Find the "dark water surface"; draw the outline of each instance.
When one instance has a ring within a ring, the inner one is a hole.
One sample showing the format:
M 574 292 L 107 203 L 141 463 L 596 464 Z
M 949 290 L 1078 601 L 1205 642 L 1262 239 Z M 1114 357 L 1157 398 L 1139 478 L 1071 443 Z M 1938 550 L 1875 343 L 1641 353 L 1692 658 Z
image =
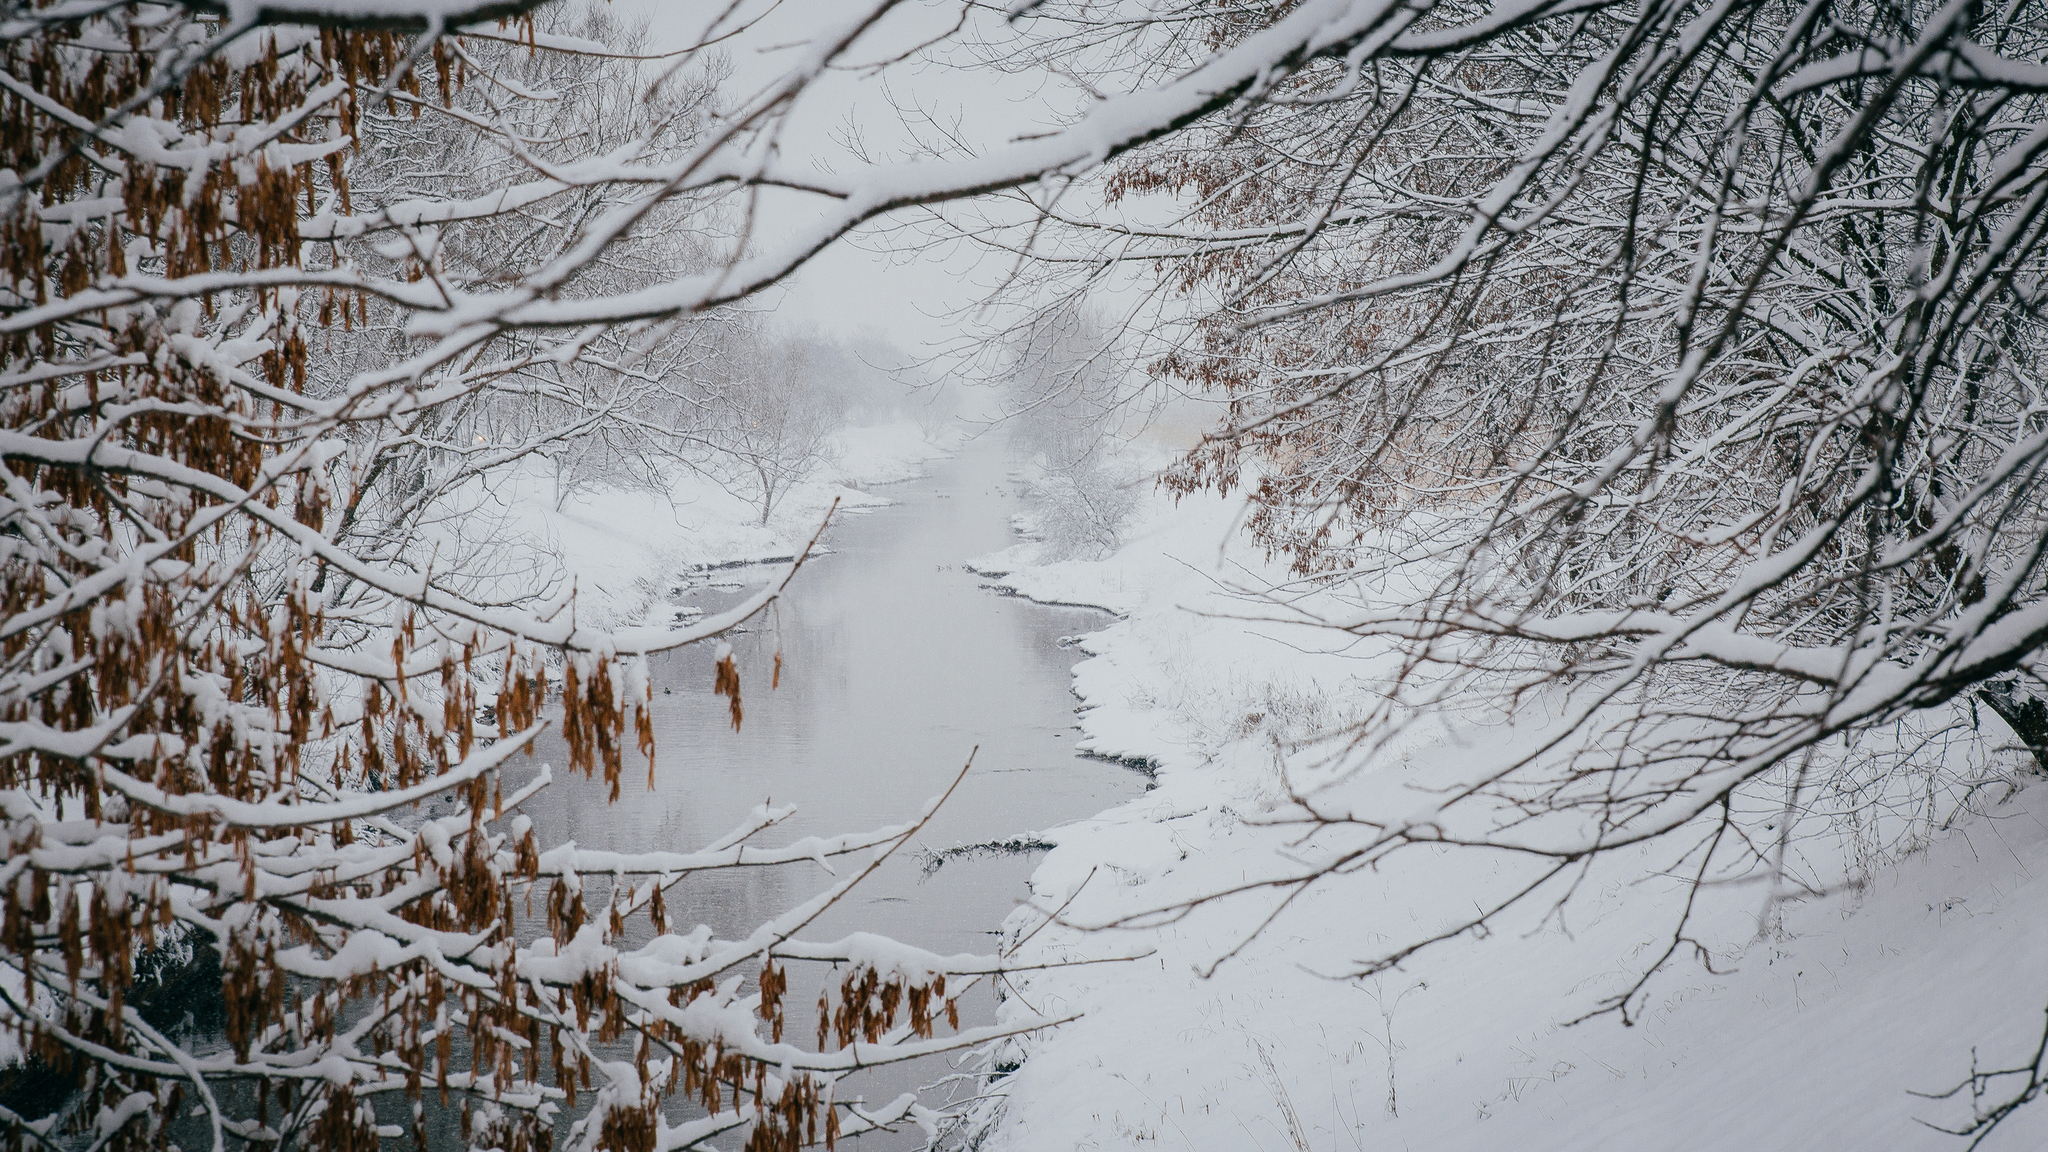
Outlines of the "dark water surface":
M 930 467 L 927 478 L 881 489 L 898 504 L 840 520 L 827 537 L 833 553 L 808 563 L 778 607 L 731 638 L 743 682 L 744 729 L 732 731 L 726 700 L 712 696 L 712 649 L 707 645 L 661 658 L 652 667 L 658 753 L 652 792 L 631 769 L 619 803 L 608 805 L 603 785 L 564 775 L 527 805 L 543 847 L 573 838 L 581 846 L 629 851 L 695 849 L 730 831 L 762 800 L 799 804 L 799 813 L 756 841 L 773 845 L 806 835 L 859 831 L 906 820 L 953 779 L 978 744 L 973 770 L 921 835 L 802 935 L 825 942 L 858 930 L 879 932 L 939 953 L 993 951 L 997 924 L 1023 899 L 1036 855 L 961 857 L 926 875 L 911 850 L 1009 838 L 1094 814 L 1143 788 L 1144 780 L 1124 767 L 1076 755 L 1071 667 L 1080 654 L 1058 641 L 1103 626 L 1103 613 L 1038 605 L 989 591 L 961 562 L 1013 543 L 1010 517 L 1023 509 L 1004 444 L 986 437 Z M 833 881 L 814 865 L 699 873 L 670 891 L 671 930 L 707 923 L 723 938 L 737 938 Z M 841 1084 L 841 1099 L 858 1094 L 877 1105 L 951 1070 L 930 1060 L 909 1071 L 867 1073 Z M 792 1038 L 810 1042 L 820 965 L 793 965 L 788 1001 Z M 914 1129 L 860 1140 L 869 1149 L 923 1146 L 923 1135 Z M 963 1026 L 991 1021 L 994 1004 L 982 993 L 963 1001 Z M 682 599 L 714 611 L 738 591 L 706 587 Z M 768 688 L 778 645 L 784 658 L 780 689 Z M 717 579 L 759 579 L 763 570 L 717 575 Z M 557 746 L 540 748 L 540 756 L 561 763 Z

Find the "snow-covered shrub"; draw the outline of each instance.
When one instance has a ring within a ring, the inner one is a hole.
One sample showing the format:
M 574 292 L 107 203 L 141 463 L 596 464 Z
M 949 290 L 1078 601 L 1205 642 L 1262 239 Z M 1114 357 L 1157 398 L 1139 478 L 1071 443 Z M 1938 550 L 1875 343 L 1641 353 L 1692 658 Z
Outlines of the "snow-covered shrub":
M 1030 535 L 1043 544 L 1040 560 L 1100 559 L 1115 551 L 1122 542 L 1121 531 L 1152 482 L 1149 475 L 1115 469 L 1093 461 L 1068 461 L 1064 467 L 1042 457 L 1027 481 L 1031 500 Z

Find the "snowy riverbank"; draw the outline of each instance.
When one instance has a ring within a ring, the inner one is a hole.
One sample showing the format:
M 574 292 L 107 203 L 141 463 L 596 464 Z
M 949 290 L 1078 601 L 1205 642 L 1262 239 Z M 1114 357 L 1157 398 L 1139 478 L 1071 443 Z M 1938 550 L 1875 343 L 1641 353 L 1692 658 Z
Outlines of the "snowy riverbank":
M 576 580 L 579 611 L 590 612 L 607 625 L 666 623 L 674 611 L 667 601 L 680 579 L 690 574 L 760 562 L 784 562 L 808 542 L 836 499 L 839 517 L 892 503 L 887 497 L 864 489 L 916 478 L 929 461 L 949 455 L 957 445 L 957 432 L 949 428 L 930 436 L 915 422 L 846 428 L 835 436 L 831 461 L 789 489 L 763 524 L 758 502 L 695 471 L 679 470 L 668 492 L 609 489 L 573 493 L 557 508 L 548 477 L 538 470 L 510 477 L 493 489 L 489 507 L 504 518 L 501 539 L 531 551 L 539 566 L 557 566 Z
M 1706 890 L 1688 930 L 1712 965 L 1688 945 L 1653 981 L 1636 1027 L 1609 1014 L 1566 1025 L 1626 985 L 1666 944 L 1688 888 L 1656 873 L 1672 850 L 1611 857 L 1587 873 L 1560 915 L 1547 898 L 1497 922 L 1483 940 L 1461 935 L 1363 980 L 1338 978 L 1386 951 L 1454 924 L 1518 862 L 1432 848 L 1410 849 L 1381 868 L 1318 881 L 1254 935 L 1278 899 L 1255 890 L 1140 929 L 1077 931 L 1274 875 L 1334 848 L 1271 821 L 1288 810 L 1281 750 L 1344 713 L 1387 657 L 1327 630 L 1276 621 L 1278 607 L 1233 592 L 1280 576 L 1242 543 L 1223 547 L 1239 509 L 1219 499 L 1190 499 L 1175 508 L 1157 499 L 1109 560 L 1031 565 L 1028 545 L 978 562 L 1004 585 L 1036 600 L 1102 605 L 1123 618 L 1088 638 L 1075 678 L 1088 750 L 1154 766 L 1157 788 L 1100 816 L 1047 834 L 1057 845 L 1033 876 L 1034 902 L 1067 923 L 1022 908 L 1005 925 L 1027 962 L 1153 949 L 1139 962 L 1054 969 L 1016 979 L 1012 1005 L 1082 1019 L 1012 1046 L 983 1115 L 986 1152 L 1056 1149 L 1574 1149 L 1959 1149 L 1968 1143 L 1919 1123 L 1966 1123 L 1969 1099 L 1925 1100 L 1980 1069 L 2024 1064 L 2041 1037 L 2048 911 L 2048 788 L 1988 790 L 1917 852 L 1858 857 L 1853 833 L 1833 828 L 1805 845 L 1804 871 L 1841 880 L 1830 893 L 1790 903 L 1758 933 L 1762 890 L 1739 884 Z M 1416 735 L 1399 772 L 1348 784 L 1347 802 L 1415 794 L 1530 732 L 1527 723 Z M 1920 750 L 1956 773 L 2014 763 L 1987 716 L 1983 734 Z M 2015 1114 L 1984 1148 L 2048 1147 L 2048 1103 Z M 1314 613 L 1322 592 L 1293 606 Z

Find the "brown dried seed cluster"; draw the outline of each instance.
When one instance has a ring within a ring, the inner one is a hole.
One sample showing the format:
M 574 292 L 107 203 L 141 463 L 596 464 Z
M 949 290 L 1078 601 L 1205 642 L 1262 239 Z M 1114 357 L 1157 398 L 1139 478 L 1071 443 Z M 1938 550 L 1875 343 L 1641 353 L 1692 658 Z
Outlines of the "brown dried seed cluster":
M 935 1025 L 934 1006 L 941 1006 L 949 1027 L 958 1028 L 957 1002 L 946 998 L 946 979 L 943 973 L 934 975 L 930 980 L 919 984 L 897 974 L 885 978 L 871 966 L 861 965 L 851 967 L 842 979 L 836 1008 L 831 1004 L 828 993 L 820 993 L 817 1038 L 821 1051 L 832 1038 L 841 1049 L 858 1039 L 868 1043 L 877 1043 L 896 1026 L 899 1011 L 906 1008 L 912 1034 L 920 1038 L 931 1038 Z
M 637 1045 L 644 1066 L 666 1057 L 669 1075 L 638 1100 L 600 1100 L 590 1120 L 606 1148 L 653 1148 L 663 1098 L 680 1091 L 713 1110 L 753 1105 L 749 1149 L 785 1149 L 837 1138 L 828 1076 L 784 1075 L 707 1031 L 634 1006 L 615 959 L 524 976 L 513 956 L 621 941 L 637 908 L 668 933 L 662 884 L 607 899 L 549 868 L 493 769 L 444 788 L 453 809 L 345 819 L 318 805 L 431 784 L 544 720 L 559 722 L 569 766 L 619 792 L 628 748 L 654 761 L 645 667 L 435 606 L 419 572 L 331 547 L 338 534 L 362 537 L 382 466 L 313 451 L 376 444 L 395 425 L 321 392 L 338 334 L 396 327 L 400 306 L 340 282 L 338 226 L 354 215 L 350 159 L 385 133 L 464 100 L 473 62 L 507 46 L 426 44 L 378 29 L 264 27 L 227 44 L 220 24 L 185 9 L 131 4 L 35 24 L 57 1 L 37 0 L 9 17 L 30 31 L 0 43 L 0 65 L 40 97 L 0 93 L 0 164 L 23 181 L 0 189 L 0 317 L 49 316 L 0 333 L 0 401 L 12 439 L 0 472 L 0 723 L 43 736 L 0 745 L 0 790 L 34 795 L 53 812 L 0 812 L 0 955 L 29 976 L 49 1007 L 0 1006 L 23 1048 L 81 1093 L 59 1137 L 122 1152 L 193 1143 L 195 1087 L 172 1073 L 131 1000 L 180 949 L 217 956 L 226 1053 L 207 1083 L 230 1086 L 250 1143 L 366 1152 L 391 1146 L 378 1132 L 380 1099 L 446 1105 L 473 1145 L 522 1152 L 550 1147 L 558 1109 L 592 1105 L 592 1045 Z M 905 1009 L 925 1036 L 945 987 L 888 983 L 849 990 L 846 1035 L 879 1036 Z M 133 275 L 199 285 L 167 302 L 65 307 Z M 760 975 L 760 1020 L 780 1043 L 788 978 L 773 962 Z M 715 676 L 736 729 L 743 719 L 737 664 L 725 653 Z M 671 1009 L 721 994 L 705 979 L 667 992 Z M 27 1129 L 0 1125 L 0 1150 L 42 1146 Z M 425 1112 L 415 1108 L 408 1136 L 426 1148 Z M 85 1136 L 108 1108 L 132 1119 Z M 524 53 L 540 50 L 533 20 L 523 19 Z
M 740 729 L 743 717 L 739 677 L 732 653 L 728 650 L 718 659 L 715 670 L 714 695 L 729 697 L 731 721 L 735 731 Z M 778 678 L 780 665 L 778 656 L 777 670 Z
M 0 892 L 0 951 L 40 983 L 64 992 L 59 1011 L 9 1010 L 23 1049 L 81 1089 L 84 1123 L 139 1091 L 154 1101 L 144 1118 L 109 1134 L 107 1149 L 156 1148 L 191 1098 L 174 1079 L 94 1062 L 88 1052 L 129 1047 L 137 1020 L 126 1004 L 139 960 L 178 944 L 219 951 L 225 1036 L 236 1060 L 259 1070 L 270 1053 L 323 1045 L 370 1007 L 360 1050 L 402 1066 L 405 1092 L 448 1091 L 458 1031 L 469 1083 L 532 1083 L 543 1014 L 557 1011 L 617 1037 L 622 1013 L 600 970 L 549 1004 L 507 964 L 479 968 L 477 957 L 509 950 L 514 919 L 506 881 L 539 874 L 531 831 L 504 845 L 485 828 L 502 803 L 495 777 L 473 777 L 456 790 L 469 824 L 366 873 L 292 876 L 265 862 L 305 847 L 347 847 L 363 830 L 346 819 L 272 831 L 233 825 L 182 798 L 288 805 L 350 790 L 408 788 L 450 771 L 482 743 L 536 724 L 550 692 L 545 652 L 413 610 L 390 629 L 388 672 L 338 678 L 333 653 L 352 643 L 328 616 L 324 562 L 279 570 L 272 558 L 297 551 L 266 510 L 318 531 L 338 496 L 327 473 L 278 465 L 309 442 L 307 322 L 288 293 L 263 289 L 196 292 L 185 305 L 86 310 L 0 337 L 5 427 L 53 445 L 8 455 L 0 580 L 0 722 L 96 737 L 74 754 L 61 741 L 13 742 L 0 759 L 0 786 L 74 808 L 88 823 L 78 843 L 47 841 L 45 820 L 10 811 L 0 822 L 0 857 L 15 864 Z M 0 300 L 8 313 L 80 296 L 102 279 L 140 272 L 168 279 L 296 266 L 305 254 L 301 221 L 319 211 L 351 212 L 345 157 L 362 128 L 358 100 L 381 87 L 412 46 L 388 31 L 261 29 L 231 58 L 187 52 L 217 30 L 180 11 L 119 5 L 87 19 L 55 20 L 0 44 L 0 66 L 36 92 L 0 95 L 0 165 L 24 180 L 0 200 Z M 466 964 L 489 978 L 480 986 L 421 959 L 378 965 L 324 987 L 288 976 L 280 955 L 297 947 L 327 958 L 349 937 L 336 920 L 339 904 L 374 896 L 398 923 L 477 940 Z M 653 733 L 616 660 L 586 659 L 564 668 L 563 718 L 572 766 L 617 782 L 626 730 L 651 763 Z M 325 1078 L 251 1070 L 257 1124 L 298 1115 L 306 1148 L 378 1149 L 374 1115 L 362 1096 Z M 385 111 L 431 76 L 445 105 L 462 90 L 458 57 L 442 42 L 396 82 Z M 544 1148 L 549 1133 L 531 1114 L 498 1112 L 482 1128 L 503 1148 Z M 132 121 L 208 160 L 178 167 L 116 128 Z M 62 446 L 84 443 L 138 455 L 146 466 L 123 468 L 69 458 Z M 368 302 L 327 293 L 320 322 L 361 322 Z M 495 723 L 478 731 L 479 686 L 496 669 Z M 258 349 L 239 367 L 205 358 L 220 340 Z M 128 847 L 114 860 L 95 860 L 85 845 L 125 833 Z M 116 771 L 147 791 L 123 798 L 106 785 Z M 107 755 L 130 733 L 149 733 L 148 747 Z M 35 1137 L 8 1127 L 0 1147 L 29 1147 Z M 211 938 L 171 929 L 211 922 Z M 256 128 L 264 145 L 237 151 Z

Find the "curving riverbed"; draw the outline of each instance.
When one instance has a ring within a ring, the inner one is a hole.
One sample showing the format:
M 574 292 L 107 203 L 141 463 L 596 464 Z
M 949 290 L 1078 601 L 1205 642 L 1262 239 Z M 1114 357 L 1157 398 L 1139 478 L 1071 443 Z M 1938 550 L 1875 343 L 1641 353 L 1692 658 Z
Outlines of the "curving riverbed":
M 865 829 L 904 820 L 949 784 L 978 744 L 973 770 L 918 839 L 928 849 L 1010 838 L 1099 812 L 1143 788 L 1145 779 L 1119 765 L 1077 755 L 1071 668 L 1080 654 L 1059 640 L 1101 626 L 1097 611 L 1042 606 L 991 592 L 961 562 L 1014 542 L 1009 520 L 1023 508 L 1005 444 L 987 436 L 932 466 L 927 477 L 886 489 L 897 504 L 840 520 L 827 537 L 832 553 L 808 564 L 777 608 L 731 639 L 742 678 L 745 722 L 733 732 L 726 700 L 712 696 L 712 652 L 706 646 L 665 657 L 652 666 L 658 751 L 652 792 L 631 772 L 619 803 L 607 804 L 602 784 L 562 777 L 528 806 L 542 842 L 628 850 L 695 848 L 725 833 L 766 798 L 801 810 L 762 842 Z M 938 952 L 991 951 L 998 923 L 1023 897 L 1036 854 L 955 857 L 929 874 L 907 847 L 804 934 L 828 940 L 856 930 L 880 932 Z M 814 867 L 717 872 L 684 880 L 669 901 L 675 921 L 708 923 L 721 937 L 736 937 L 816 891 L 828 878 Z M 948 1071 L 940 1066 L 866 1075 L 841 1089 L 879 1103 Z M 792 972 L 791 1022 L 804 1036 L 818 973 Z M 713 611 L 741 592 L 729 585 L 685 589 L 680 601 Z M 862 1139 L 864 1148 L 919 1147 L 924 1137 L 915 1131 Z M 963 1025 L 993 1018 L 991 1001 L 963 1001 Z M 708 574 L 721 582 L 760 580 L 767 568 Z M 768 686 L 778 646 L 784 660 L 779 690 Z

